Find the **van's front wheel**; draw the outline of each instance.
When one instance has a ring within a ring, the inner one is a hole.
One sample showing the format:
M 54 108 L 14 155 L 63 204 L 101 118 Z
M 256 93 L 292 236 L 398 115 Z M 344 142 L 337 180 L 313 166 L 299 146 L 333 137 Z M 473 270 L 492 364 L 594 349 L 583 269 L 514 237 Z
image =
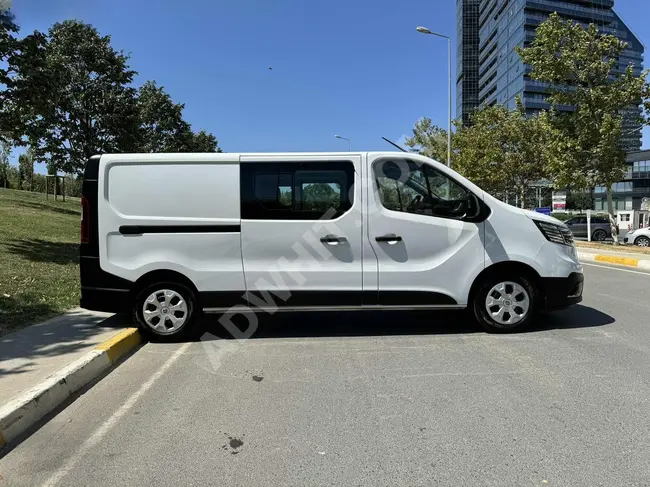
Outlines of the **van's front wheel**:
M 191 290 L 180 284 L 168 282 L 149 285 L 140 292 L 134 302 L 133 311 L 134 320 L 146 334 L 166 339 L 175 339 L 185 336 L 190 330 L 196 308 L 196 298 Z
M 488 332 L 503 333 L 519 331 L 529 326 L 534 319 L 537 311 L 537 306 L 535 289 L 529 281 L 521 277 L 512 276 L 505 278 L 496 276 L 486 280 L 474 295 L 472 306 L 475 317 L 480 325 Z

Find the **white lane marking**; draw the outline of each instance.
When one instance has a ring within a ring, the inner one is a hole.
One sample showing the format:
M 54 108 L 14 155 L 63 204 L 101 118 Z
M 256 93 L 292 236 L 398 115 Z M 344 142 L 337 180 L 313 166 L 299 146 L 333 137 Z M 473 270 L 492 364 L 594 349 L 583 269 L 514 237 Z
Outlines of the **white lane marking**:
M 582 262 L 580 263 L 585 266 L 596 267 L 607 269 L 615 270 L 625 272 L 638 274 L 648 276 L 650 277 L 650 273 L 646 272 L 637 271 L 628 269 L 623 269 L 621 268 L 602 265 L 601 265 Z
M 171 356 L 161 367 L 157 372 L 153 375 L 125 402 L 120 406 L 118 410 L 101 425 L 94 432 L 68 460 L 64 465 L 53 473 L 42 485 L 42 487 L 54 487 L 68 474 L 86 453 L 100 442 L 103 438 L 117 423 L 154 384 L 180 357 L 192 343 L 186 343 Z

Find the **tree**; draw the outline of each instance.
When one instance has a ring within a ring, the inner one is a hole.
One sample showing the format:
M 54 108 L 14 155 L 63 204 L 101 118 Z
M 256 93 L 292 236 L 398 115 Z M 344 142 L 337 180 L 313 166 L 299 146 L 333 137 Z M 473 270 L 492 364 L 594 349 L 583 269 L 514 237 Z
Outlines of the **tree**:
M 14 21 L 14 17 L 11 11 L 7 9 L 0 9 L 0 85 L 6 85 L 10 75 L 10 70 L 6 65 L 16 48 L 16 40 L 14 35 L 19 31 Z M 8 125 L 4 123 L 7 104 L 5 90 L 0 90 L 0 140 L 6 140 L 10 137 L 5 133 Z
M 11 167 L 9 163 L 9 156 L 11 152 L 11 146 L 6 142 L 0 140 L 0 187 L 6 188 L 10 186 L 9 182 L 10 178 Z
M 429 157 L 438 161 L 447 161 L 447 131 L 433 124 L 430 118 L 424 117 L 416 122 L 412 130 L 413 136 L 406 139 L 404 144 L 412 149 L 418 149 L 420 154 Z
M 216 152 L 221 153 L 222 149 L 218 146 L 218 142 L 215 136 L 203 130 L 195 133 L 190 131 L 188 135 L 189 139 L 186 152 Z
M 524 208 L 526 191 L 547 175 L 547 153 L 544 148 L 548 138 L 547 122 L 544 115 L 528 117 L 519 102 L 517 109 L 512 111 L 503 106 L 497 105 L 480 109 L 473 114 L 471 126 L 459 126 L 454 138 L 455 159 L 454 168 L 460 173 L 490 193 L 501 195 L 517 195 L 520 201 L 520 205 Z
M 112 48 L 109 36 L 101 36 L 94 27 L 75 20 L 70 20 L 52 25 L 47 35 L 37 32 L 17 43 L 16 53 L 8 58 L 9 70 L 16 74 L 8 77 L 6 95 L 9 114 L 5 114 L 3 125 L 17 143 L 31 146 L 37 159 L 42 160 L 46 155 L 55 169 L 63 172 L 80 174 L 87 159 L 97 153 L 130 151 L 134 149 L 138 125 L 135 91 L 130 85 L 135 73 L 127 64 L 128 56 Z
M 13 14 L 9 9 L 0 9 L 0 61 L 5 63 L 15 48 L 15 44 L 16 40 L 14 34 L 18 32 L 18 27 L 15 23 L 15 19 Z M 4 85 L 5 79 L 9 72 L 7 68 L 0 65 L 0 80 Z
M 325 183 L 312 183 L 305 186 L 303 190 L 302 198 L 304 209 L 308 209 L 314 211 L 326 211 L 332 207 L 337 208 L 339 204 L 341 188 L 339 186 L 338 191 L 333 188 L 332 185 Z
M 33 182 L 34 166 L 34 157 L 33 152 L 30 148 L 26 153 L 20 155 L 18 159 L 18 165 L 20 184 L 20 189 L 26 189 L 32 191 Z
M 593 199 L 590 191 L 578 190 L 574 190 L 567 193 L 566 205 L 567 209 L 572 210 L 577 210 L 581 211 L 593 208 Z
M 190 124 L 183 119 L 184 104 L 174 103 L 169 94 L 165 92 L 163 87 L 158 87 L 155 82 L 148 81 L 138 89 L 137 103 L 139 118 L 139 131 L 137 148 L 138 152 L 221 152 L 213 135 L 203 131 L 196 133 L 192 131 Z
M 538 27 L 536 36 L 528 48 L 516 48 L 524 62 L 531 66 L 530 78 L 549 84 L 547 101 L 553 106 L 548 118 L 553 135 L 549 140 L 549 149 L 553 155 L 549 160 L 551 174 L 556 186 L 583 189 L 599 186 L 607 187 L 608 210 L 615 244 L 618 244 L 612 200 L 612 184 L 623 179 L 627 167 L 621 143 L 623 111 L 631 106 L 638 106 L 648 91 L 646 80 L 647 72 L 635 77 L 632 66 L 628 66 L 622 73 L 617 70 L 619 59 L 627 44 L 613 35 L 601 34 L 593 23 L 586 28 L 569 20 L 562 20 L 559 15 L 553 14 Z M 571 111 L 560 111 L 559 106 L 572 106 Z
M 189 124 L 183 120 L 182 113 L 184 105 L 174 103 L 169 95 L 165 92 L 163 87 L 158 87 L 154 81 L 146 81 L 138 91 L 137 104 L 138 108 L 140 129 L 138 145 L 138 152 L 181 152 L 186 141 Z

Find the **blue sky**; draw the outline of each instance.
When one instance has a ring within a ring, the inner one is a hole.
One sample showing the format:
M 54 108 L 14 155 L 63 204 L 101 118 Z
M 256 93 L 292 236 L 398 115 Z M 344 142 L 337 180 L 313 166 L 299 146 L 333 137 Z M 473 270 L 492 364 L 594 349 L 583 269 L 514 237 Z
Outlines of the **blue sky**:
M 138 84 L 150 79 L 165 87 L 175 100 L 186 104 L 185 116 L 195 129 L 205 129 L 215 134 L 224 151 L 324 151 L 347 150 L 347 142 L 334 139 L 335 133 L 351 138 L 353 150 L 390 149 L 380 136 L 400 140 L 421 116 L 430 116 L 436 124 L 447 126 L 447 41 L 415 32 L 418 24 L 453 37 L 453 69 L 455 73 L 456 0 L 183 0 L 13 0 L 14 10 L 23 35 L 35 29 L 46 30 L 53 22 L 74 18 L 93 24 L 103 34 L 110 34 L 115 47 L 131 54 L 131 67 L 139 72 Z M 616 0 L 616 9 L 646 45 L 650 47 L 650 1 Z M 644 148 L 650 145 L 650 131 L 645 129 Z M 455 88 L 452 108 L 455 117 Z

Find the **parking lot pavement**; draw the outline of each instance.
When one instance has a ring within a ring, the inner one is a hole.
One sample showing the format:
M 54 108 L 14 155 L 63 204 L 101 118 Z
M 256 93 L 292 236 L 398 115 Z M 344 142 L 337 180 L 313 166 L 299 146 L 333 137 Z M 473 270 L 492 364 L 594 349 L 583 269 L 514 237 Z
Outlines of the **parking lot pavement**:
M 500 336 L 475 332 L 462 314 L 401 313 L 363 314 L 282 315 L 271 321 L 263 320 L 256 336 L 248 341 L 212 340 L 173 344 L 148 344 L 0 460 L 0 485 L 30 486 L 327 485 L 484 485 L 505 486 L 650 485 L 650 367 L 650 332 L 648 328 L 650 275 L 587 265 L 584 304 L 546 317 L 539 328 L 528 333 Z

